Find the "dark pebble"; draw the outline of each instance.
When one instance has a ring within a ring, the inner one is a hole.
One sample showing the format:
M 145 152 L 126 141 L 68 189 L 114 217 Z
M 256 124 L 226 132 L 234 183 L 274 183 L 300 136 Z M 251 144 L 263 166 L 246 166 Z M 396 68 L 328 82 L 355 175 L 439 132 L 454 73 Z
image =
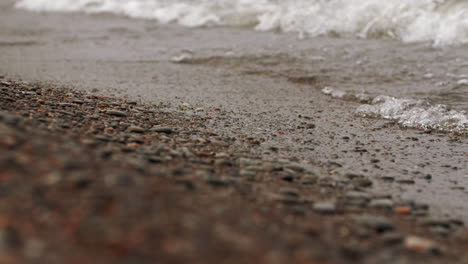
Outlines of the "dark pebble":
M 372 215 L 361 215 L 363 216 L 358 216 L 354 218 L 356 222 L 379 233 L 383 233 L 389 231 L 394 230 L 395 228 L 394 224 L 388 219 L 382 216 Z
M 106 113 L 109 115 L 113 116 L 122 117 L 126 117 L 127 115 L 127 113 L 121 111 L 115 110 L 108 110 Z
M 168 127 L 154 127 L 149 130 L 152 132 L 161 133 L 170 134 L 174 132 L 174 130 Z
M 226 187 L 231 185 L 232 183 L 232 181 L 227 179 L 219 178 L 209 177 L 206 179 L 206 183 L 212 186 L 217 187 Z

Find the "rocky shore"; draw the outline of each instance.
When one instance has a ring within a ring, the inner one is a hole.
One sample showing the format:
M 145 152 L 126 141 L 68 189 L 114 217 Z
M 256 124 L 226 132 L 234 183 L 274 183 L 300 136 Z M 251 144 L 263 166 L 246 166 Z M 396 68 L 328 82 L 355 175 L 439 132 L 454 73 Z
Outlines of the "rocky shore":
M 132 101 L 92 95 L 46 84 L 31 84 L 2 78 L 0 84 L 0 263 L 267 263 L 467 263 L 468 232 L 460 220 L 434 218 L 428 211 L 430 205 L 407 201 L 399 201 L 390 196 L 371 194 L 368 190 L 374 182 L 361 174 L 347 173 L 344 178 L 334 179 L 284 157 L 272 160 L 265 160 L 255 155 L 248 147 L 261 143 L 251 139 L 221 136 L 204 124 L 222 113 L 221 108 L 204 109 L 206 115 L 189 115 L 182 111 L 173 111 L 161 105 L 145 105 Z

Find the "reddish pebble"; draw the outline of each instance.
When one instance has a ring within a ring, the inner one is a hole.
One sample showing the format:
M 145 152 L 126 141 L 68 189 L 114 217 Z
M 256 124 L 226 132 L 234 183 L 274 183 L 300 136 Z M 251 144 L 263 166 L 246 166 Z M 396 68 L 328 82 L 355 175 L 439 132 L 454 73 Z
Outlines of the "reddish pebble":
M 395 213 L 399 215 L 407 215 L 411 213 L 411 208 L 409 207 L 399 207 L 395 208 Z

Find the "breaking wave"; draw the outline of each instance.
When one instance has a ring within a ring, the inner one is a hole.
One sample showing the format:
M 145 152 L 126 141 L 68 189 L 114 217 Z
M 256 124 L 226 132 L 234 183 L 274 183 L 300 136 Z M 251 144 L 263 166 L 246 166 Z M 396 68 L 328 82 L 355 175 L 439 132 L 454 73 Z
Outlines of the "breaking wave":
M 451 110 L 445 105 L 439 104 L 433 105 L 423 100 L 409 99 L 401 99 L 393 97 L 381 95 L 373 98 L 365 94 L 354 94 L 341 90 L 329 87 L 325 87 L 321 92 L 325 94 L 340 99 L 357 101 L 364 103 L 356 109 L 355 114 L 362 117 L 381 118 L 390 120 L 394 120 L 403 127 L 417 128 L 427 130 L 436 130 L 446 132 L 452 132 L 462 134 L 468 134 L 468 118 L 466 112 L 462 111 Z
M 211 26 L 232 26 L 251 27 L 261 31 L 278 30 L 289 32 L 299 32 L 306 35 L 315 36 L 332 33 L 337 34 L 351 34 L 364 38 L 388 37 L 398 39 L 404 42 L 414 42 L 427 41 L 432 42 L 434 46 L 458 45 L 468 43 L 468 1 L 456 0 L 394 0 L 390 1 L 374 0 L 19 0 L 16 4 L 17 8 L 35 11 L 58 11 L 62 12 L 113 13 L 134 18 L 153 19 L 163 23 L 177 23 L 188 27 Z

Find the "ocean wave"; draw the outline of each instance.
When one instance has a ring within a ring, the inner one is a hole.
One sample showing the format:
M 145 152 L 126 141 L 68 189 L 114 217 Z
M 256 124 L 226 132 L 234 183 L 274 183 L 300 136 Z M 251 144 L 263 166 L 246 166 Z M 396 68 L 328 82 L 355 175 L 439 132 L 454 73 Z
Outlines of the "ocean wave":
M 468 118 L 465 112 L 461 111 L 451 110 L 445 105 L 431 105 L 423 100 L 407 99 L 402 99 L 386 96 L 378 96 L 371 101 L 371 103 L 359 106 L 356 111 L 356 114 L 365 117 L 375 117 L 393 120 L 395 120 L 401 125 L 405 127 L 421 128 L 427 130 L 437 130 L 447 132 L 452 132 L 464 134 L 468 133 Z
M 317 36 L 331 33 L 338 34 L 353 34 L 359 37 L 366 38 L 388 37 L 398 39 L 404 42 L 416 42 L 425 41 L 432 42 L 434 46 L 458 45 L 468 43 L 468 1 L 456 0 L 394 0 L 390 1 L 374 0 L 19 0 L 15 7 L 33 11 L 47 11 L 101 13 L 106 12 L 128 16 L 134 18 L 153 19 L 163 23 L 177 23 L 188 27 L 211 26 L 234 26 L 251 27 L 261 31 L 279 30 L 287 32 L 297 32 L 312 36 Z
M 462 111 L 451 110 L 445 105 L 439 104 L 433 105 L 423 100 L 398 98 L 382 95 L 377 96 L 373 98 L 366 94 L 355 94 L 331 87 L 325 87 L 321 92 L 335 98 L 356 101 L 363 103 L 356 109 L 355 114 L 362 117 L 381 118 L 395 121 L 403 127 L 415 128 L 427 130 L 436 130 L 444 132 L 451 132 L 461 134 L 468 134 L 468 118 L 466 112 Z

